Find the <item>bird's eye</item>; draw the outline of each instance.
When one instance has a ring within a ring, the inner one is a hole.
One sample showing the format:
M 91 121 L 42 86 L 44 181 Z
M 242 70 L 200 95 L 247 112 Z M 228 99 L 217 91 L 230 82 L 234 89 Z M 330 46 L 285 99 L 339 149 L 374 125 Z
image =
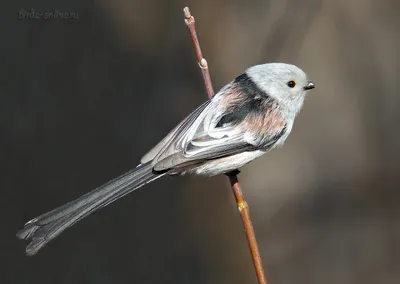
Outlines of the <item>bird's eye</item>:
M 291 81 L 287 82 L 287 84 L 290 88 L 294 88 L 296 86 L 296 82 L 293 80 L 289 80 Z

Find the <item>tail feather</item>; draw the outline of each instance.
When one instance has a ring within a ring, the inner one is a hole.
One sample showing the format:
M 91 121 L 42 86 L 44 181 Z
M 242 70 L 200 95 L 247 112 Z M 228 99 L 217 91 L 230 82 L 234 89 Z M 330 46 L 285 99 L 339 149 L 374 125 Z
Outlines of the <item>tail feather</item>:
M 21 239 L 26 239 L 31 241 L 26 248 L 27 255 L 34 255 L 45 245 L 65 230 L 80 220 L 97 210 L 113 202 L 127 194 L 144 185 L 164 175 L 153 173 L 152 166 L 150 163 L 146 163 L 120 176 L 82 196 L 75 200 L 33 219 L 25 224 L 24 228 L 17 233 L 17 237 Z

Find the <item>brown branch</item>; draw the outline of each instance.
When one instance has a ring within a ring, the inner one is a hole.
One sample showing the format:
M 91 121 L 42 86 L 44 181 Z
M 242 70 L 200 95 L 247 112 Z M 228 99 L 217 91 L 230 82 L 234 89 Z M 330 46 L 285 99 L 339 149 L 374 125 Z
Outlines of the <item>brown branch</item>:
M 261 284 L 267 284 L 267 282 L 264 271 L 260 254 L 253 226 L 251 220 L 250 216 L 249 207 L 245 200 L 238 180 L 237 175 L 228 175 L 230 182 L 238 207 L 241 217 L 243 225 L 244 226 L 252 258 L 258 281 Z
M 203 57 L 200 46 L 195 27 L 195 20 L 193 16 L 191 14 L 188 7 L 185 7 L 183 11 L 184 11 L 185 18 L 185 22 L 189 29 L 193 42 L 196 52 L 197 59 L 199 66 L 201 69 L 206 89 L 209 98 L 211 99 L 214 95 L 214 91 L 213 89 L 209 71 L 208 68 L 208 64 L 205 58 L 203 58 Z
M 237 204 L 245 230 L 250 250 L 254 266 L 259 284 L 267 284 L 267 282 L 264 271 L 253 227 L 250 216 L 249 207 L 244 198 L 237 176 L 238 171 L 228 174 L 229 179 Z M 203 57 L 200 46 L 195 27 L 195 19 L 191 14 L 188 7 L 185 7 L 183 11 L 185 16 L 185 22 L 189 29 L 196 52 L 197 60 L 200 68 L 201 68 L 204 81 L 208 96 L 211 99 L 214 95 L 212 84 L 206 59 Z

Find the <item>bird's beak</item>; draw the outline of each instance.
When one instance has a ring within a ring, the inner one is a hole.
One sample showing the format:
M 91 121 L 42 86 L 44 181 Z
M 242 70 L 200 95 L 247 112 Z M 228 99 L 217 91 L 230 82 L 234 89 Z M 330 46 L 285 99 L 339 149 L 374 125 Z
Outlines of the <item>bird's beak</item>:
M 310 90 L 314 88 L 315 88 L 315 83 L 312 81 L 307 81 L 307 85 L 303 87 L 305 91 L 306 90 Z

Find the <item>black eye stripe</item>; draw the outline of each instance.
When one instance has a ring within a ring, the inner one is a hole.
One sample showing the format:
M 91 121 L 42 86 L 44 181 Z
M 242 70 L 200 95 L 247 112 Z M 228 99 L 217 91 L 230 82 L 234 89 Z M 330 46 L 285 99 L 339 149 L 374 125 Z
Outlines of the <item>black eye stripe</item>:
M 293 80 L 289 80 L 291 81 L 287 82 L 287 84 L 290 88 L 294 88 L 296 86 L 296 82 Z

